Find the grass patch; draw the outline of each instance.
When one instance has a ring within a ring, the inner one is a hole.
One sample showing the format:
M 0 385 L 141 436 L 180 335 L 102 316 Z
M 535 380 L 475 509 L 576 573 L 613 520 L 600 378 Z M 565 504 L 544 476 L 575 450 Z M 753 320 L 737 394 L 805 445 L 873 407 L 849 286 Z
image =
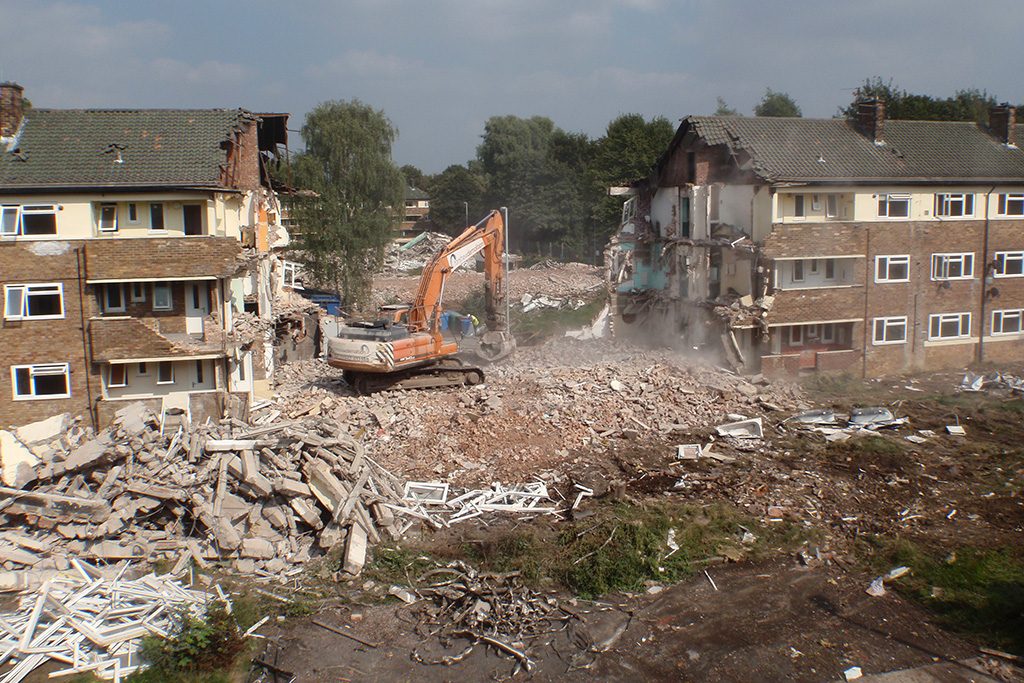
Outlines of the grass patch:
M 184 615 L 177 630 L 168 638 L 153 636 L 144 638 L 142 644 L 142 655 L 150 667 L 127 678 L 132 683 L 190 683 L 202 681 L 206 683 L 228 683 L 233 680 L 233 669 L 246 646 L 234 617 L 228 613 L 222 604 L 216 603 L 209 607 L 203 619 Z
M 380 546 L 373 550 L 373 558 L 362 571 L 362 576 L 381 584 L 411 586 L 417 577 L 436 566 L 437 562 L 435 558 L 413 547 L 384 547 Z
M 950 553 L 946 551 L 930 551 L 910 541 L 902 539 L 880 544 L 872 566 L 879 572 L 903 565 L 912 568 L 912 574 L 893 583 L 897 591 L 923 605 L 935 614 L 944 626 L 989 645 L 1024 656 L 1024 551 L 1019 547 L 984 549 L 965 547 Z

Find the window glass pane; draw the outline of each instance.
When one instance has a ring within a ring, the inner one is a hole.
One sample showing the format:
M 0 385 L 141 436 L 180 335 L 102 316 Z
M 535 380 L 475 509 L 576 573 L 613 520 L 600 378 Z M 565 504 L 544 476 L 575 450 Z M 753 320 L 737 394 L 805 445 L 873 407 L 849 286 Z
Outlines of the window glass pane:
M 135 223 L 138 219 L 137 204 L 133 203 L 128 203 L 128 220 Z
M 17 223 L 18 215 L 17 207 L 2 207 L 0 210 L 0 234 L 9 235 L 16 235 L 18 231 L 18 227 Z
M 110 377 L 109 386 L 114 387 L 126 386 L 126 366 L 122 364 L 112 364 L 110 367 Z
M 4 314 L 6 318 L 16 318 L 23 316 L 23 303 L 24 289 L 21 287 L 6 287 L 6 293 L 5 310 Z
M 115 284 L 108 284 L 105 286 L 106 298 L 106 308 L 110 310 L 124 309 L 123 294 L 121 285 Z
M 56 235 L 56 218 L 54 213 L 23 213 L 21 218 L 22 222 L 22 235 Z
M 32 394 L 30 368 L 17 368 L 14 373 L 14 391 L 16 396 L 27 396 Z
M 33 293 L 30 289 L 27 301 L 28 316 L 58 316 L 63 314 L 60 294 L 56 292 L 47 292 Z
M 67 377 L 63 374 L 46 374 L 44 375 L 35 375 L 33 378 L 35 393 L 36 396 L 55 395 L 62 395 L 68 393 L 67 386 Z
M 909 199 L 890 199 L 889 206 L 889 211 L 888 215 L 891 217 L 905 217 L 909 216 Z
M 164 230 L 164 219 L 163 204 L 150 204 L 150 210 L 151 230 Z
M 173 375 L 173 367 L 171 361 L 163 361 L 158 364 L 158 383 L 173 383 L 174 380 Z

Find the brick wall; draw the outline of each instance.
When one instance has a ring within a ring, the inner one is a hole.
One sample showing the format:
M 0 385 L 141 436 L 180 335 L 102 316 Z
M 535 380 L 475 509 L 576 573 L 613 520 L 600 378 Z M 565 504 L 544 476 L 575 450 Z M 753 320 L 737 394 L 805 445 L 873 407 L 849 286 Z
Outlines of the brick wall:
M 62 283 L 63 287 L 64 318 L 51 320 L 0 321 L 0 347 L 3 351 L 0 362 L 0 426 L 20 425 L 64 412 L 80 415 L 89 414 L 90 394 L 96 397 L 99 387 L 99 379 L 86 362 L 86 339 L 83 335 L 83 320 L 96 313 L 94 298 L 86 294 L 80 295 L 77 273 L 84 260 L 80 251 L 81 243 L 48 241 L 40 242 L 0 244 L 0 284 Z M 70 397 L 64 399 L 14 400 L 11 366 L 65 362 L 70 364 Z
M 770 315 L 770 324 L 811 322 L 837 320 L 846 320 L 863 317 L 864 307 L 864 287 L 850 287 L 846 288 L 790 290 L 776 292 L 773 306 Z
M 230 277 L 237 269 L 236 259 L 241 249 L 239 242 L 231 237 L 180 237 L 133 239 L 126 238 L 97 240 L 91 241 L 85 246 L 87 280 L 116 280 L 145 277 L 159 278 Z
M 257 127 L 254 122 L 247 122 L 237 134 L 228 148 L 225 175 L 225 185 L 236 189 L 253 191 L 261 187 Z

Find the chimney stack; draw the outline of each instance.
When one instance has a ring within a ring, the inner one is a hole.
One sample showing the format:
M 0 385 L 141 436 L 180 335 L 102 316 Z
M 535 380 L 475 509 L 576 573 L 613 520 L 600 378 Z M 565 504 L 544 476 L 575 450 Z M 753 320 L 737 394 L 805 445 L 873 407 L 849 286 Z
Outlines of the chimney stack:
M 23 115 L 23 87 L 13 82 L 2 82 L 0 86 L 0 137 L 4 138 L 13 137 L 18 131 Z
M 1016 146 L 1016 108 L 1006 103 L 992 106 L 989 113 L 989 128 L 991 133 L 1001 142 L 1008 145 Z
M 857 101 L 857 127 L 877 144 L 882 143 L 884 139 L 885 103 L 882 99 L 873 98 Z

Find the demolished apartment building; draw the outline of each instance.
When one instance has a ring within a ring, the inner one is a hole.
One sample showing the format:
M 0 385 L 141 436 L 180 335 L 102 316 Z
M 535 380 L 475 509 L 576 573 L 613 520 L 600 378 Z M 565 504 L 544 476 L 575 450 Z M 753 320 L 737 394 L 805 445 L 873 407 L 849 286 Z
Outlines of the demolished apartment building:
M 25 108 L 21 85 L 0 83 L 0 275 L 4 291 L 0 346 L 4 349 L 0 380 L 0 426 L 17 425 L 65 412 L 89 417 L 95 426 L 103 426 L 123 402 L 143 400 L 160 415 L 167 408 L 195 419 L 221 415 L 233 395 L 239 408 L 272 369 L 271 332 L 260 338 L 245 338 L 236 332 L 232 319 L 245 310 L 270 323 L 276 278 L 270 250 L 288 236 L 275 219 L 281 214 L 263 162 L 286 144 L 286 114 L 255 114 L 242 110 L 66 110 Z
M 1024 151 L 1016 145 L 1024 133 L 1011 106 L 994 107 L 988 123 L 886 120 L 882 101 L 860 101 L 857 120 L 692 116 L 684 119 L 649 179 L 616 191 L 632 195 L 624 205 L 622 226 L 606 252 L 607 275 L 613 294 L 613 327 L 617 336 L 717 351 L 743 371 L 785 376 L 809 371 L 846 372 L 865 376 L 1024 359 Z

